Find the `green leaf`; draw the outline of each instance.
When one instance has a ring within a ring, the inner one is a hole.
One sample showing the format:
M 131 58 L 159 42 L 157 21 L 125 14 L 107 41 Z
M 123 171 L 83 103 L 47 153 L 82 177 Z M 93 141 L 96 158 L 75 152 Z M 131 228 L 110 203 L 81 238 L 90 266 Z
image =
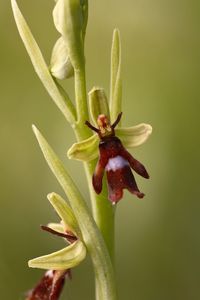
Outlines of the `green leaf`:
M 124 128 L 119 128 L 115 129 L 116 134 L 120 139 L 125 147 L 130 148 L 132 148 L 138 146 L 142 144 L 147 140 L 149 136 L 152 132 L 152 128 L 151 125 L 143 123 L 135 126 Z
M 55 44 L 53 49 L 52 52 L 50 64 L 50 70 L 52 75 L 56 78 L 61 80 L 72 77 L 74 74 L 74 70 L 69 57 L 68 52 L 67 46 L 63 38 L 64 37 L 60 37 Z
M 83 243 L 79 240 L 77 240 L 77 241 L 61 250 L 55 252 L 48 255 L 41 256 L 31 260 L 30 259 L 28 263 L 29 267 L 50 270 L 64 270 L 72 268 L 78 265 L 85 258 L 86 254 L 86 248 Z
M 99 138 L 97 134 L 95 134 L 91 136 L 91 137 L 80 142 L 74 143 L 69 150 L 68 149 L 67 155 L 69 159 L 73 159 L 83 161 L 89 161 L 93 160 L 98 157 L 98 150 Z
M 116 119 L 118 115 L 121 111 L 122 93 L 121 71 L 121 51 L 120 34 L 118 29 L 115 29 L 113 33 L 112 47 L 111 50 L 111 69 L 110 90 L 110 107 L 111 123 L 113 123 Z
M 63 198 L 59 195 L 55 193 L 52 193 L 47 195 L 47 197 L 50 202 L 62 220 L 64 225 L 65 229 L 71 231 L 76 236 L 81 237 L 81 233 L 75 216 L 71 208 Z
M 97 126 L 97 119 L 100 114 L 104 114 L 105 115 L 110 119 L 110 116 L 108 103 L 107 98 L 105 92 L 103 88 L 95 87 L 93 87 L 91 91 L 89 93 L 89 105 L 90 113 L 93 123 Z
M 43 57 L 41 52 L 31 32 L 24 18 L 19 9 L 15 0 L 11 0 L 12 8 L 14 16 L 18 29 L 20 35 L 27 51 L 32 62 L 34 68 L 38 76 L 42 82 L 47 91 L 70 124 L 75 123 L 76 119 L 75 109 L 73 104 L 69 98 L 70 97 L 65 98 L 61 95 L 56 85 L 46 64 Z

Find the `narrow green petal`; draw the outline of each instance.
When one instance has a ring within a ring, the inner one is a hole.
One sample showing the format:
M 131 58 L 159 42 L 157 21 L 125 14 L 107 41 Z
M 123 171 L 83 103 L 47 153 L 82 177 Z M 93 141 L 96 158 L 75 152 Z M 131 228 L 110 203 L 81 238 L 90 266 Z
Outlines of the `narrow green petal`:
M 125 128 L 118 128 L 115 130 L 116 134 L 121 140 L 124 146 L 128 148 L 130 148 L 138 146 L 142 144 L 147 140 L 149 136 L 152 132 L 152 128 L 151 125 L 143 123 L 136 126 L 129 127 Z
M 95 135 L 94 135 L 87 139 L 77 143 L 74 143 L 68 151 L 67 154 L 69 159 L 72 159 L 84 161 L 89 161 L 93 160 L 98 157 L 98 147 L 99 139 L 96 133 Z
M 59 195 L 55 193 L 52 193 L 47 195 L 47 197 L 50 202 L 62 220 L 64 224 L 63 224 L 66 230 L 73 231 L 71 232 L 75 234 L 73 235 L 80 237 L 81 233 L 77 222 L 73 212 L 71 208 L 63 198 Z
M 74 123 L 76 119 L 74 106 L 69 97 L 65 98 L 61 95 L 56 85 L 46 64 L 43 57 L 41 52 L 31 32 L 22 14 L 21 13 L 15 0 L 11 0 L 14 17 L 18 28 L 19 33 L 26 49 L 32 62 L 34 68 L 38 76 L 42 82 L 47 91 L 66 118 L 70 123 Z
M 110 116 L 108 103 L 107 98 L 105 92 L 103 88 L 95 87 L 93 87 L 91 91 L 89 93 L 89 105 L 90 113 L 93 123 L 97 125 L 97 119 L 100 114 L 104 114 L 105 115 L 110 119 Z
M 50 254 L 35 258 L 36 259 L 29 260 L 28 265 L 33 268 L 37 268 L 49 270 L 64 270 L 75 267 L 76 266 L 85 258 L 86 254 L 86 248 L 83 243 L 79 240 L 77 240 L 77 241 L 63 249 Z
M 113 33 L 112 47 L 111 50 L 111 69 L 110 90 L 110 107 L 111 123 L 113 123 L 116 119 L 118 115 L 121 111 L 122 93 L 121 72 L 121 49 L 120 34 L 118 29 L 115 29 Z

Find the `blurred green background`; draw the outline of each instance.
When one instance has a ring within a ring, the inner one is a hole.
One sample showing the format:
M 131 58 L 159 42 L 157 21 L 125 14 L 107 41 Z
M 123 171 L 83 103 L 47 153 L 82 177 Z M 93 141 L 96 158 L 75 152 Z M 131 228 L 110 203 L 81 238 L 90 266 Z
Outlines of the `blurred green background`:
M 110 47 L 113 27 L 117 27 L 121 30 L 123 70 L 123 124 L 129 125 L 145 122 L 152 124 L 154 133 L 146 144 L 131 153 L 145 164 L 151 176 L 150 182 L 137 178 L 140 189 L 146 193 L 146 197 L 141 201 L 126 192 L 124 200 L 118 204 L 116 223 L 116 262 L 118 286 L 120 299 L 149 300 L 192 300 L 200 299 L 200 238 L 199 234 L 200 220 L 199 173 L 200 161 L 199 157 L 200 137 L 200 85 L 199 81 L 200 47 L 200 1 L 170 0 L 166 1 L 158 0 L 122 0 L 90 1 L 88 30 L 86 40 L 87 76 L 87 89 L 91 89 L 93 85 L 103 86 L 109 94 Z M 53 191 L 63 193 L 46 165 L 31 130 L 32 122 L 37 125 L 63 160 L 82 190 L 84 195 L 89 195 L 84 180 L 80 175 L 81 163 L 67 160 L 66 151 L 74 140 L 71 129 L 48 95 L 34 72 L 28 56 L 20 39 L 14 22 L 9 0 L 0 0 L 0 81 L 1 91 L 0 126 L 0 186 L 1 190 L 0 207 L 0 298 L 4 300 L 14 300 L 23 299 L 23 293 L 34 285 L 43 272 L 27 268 L 28 259 L 59 249 L 64 245 L 61 239 L 51 236 L 40 231 L 39 225 L 58 219 L 46 198 L 46 194 Z M 51 12 L 54 5 L 54 0 L 33 1 L 18 0 L 19 5 L 31 28 L 42 50 L 47 62 L 49 62 L 52 47 L 58 35 L 53 26 Z M 89 259 L 73 271 L 73 281 L 67 282 L 62 299 L 94 299 L 93 278 L 91 264 Z M 73 81 L 69 80 L 64 84 L 73 98 Z

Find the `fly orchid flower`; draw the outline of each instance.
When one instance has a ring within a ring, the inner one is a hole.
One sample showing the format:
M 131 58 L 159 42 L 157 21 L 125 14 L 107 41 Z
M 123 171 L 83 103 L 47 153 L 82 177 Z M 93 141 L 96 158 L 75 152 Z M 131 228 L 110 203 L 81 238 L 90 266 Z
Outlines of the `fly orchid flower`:
M 82 238 L 80 230 L 77 222 L 72 210 L 67 204 L 59 195 L 53 193 L 47 196 L 49 200 L 61 218 L 62 219 L 61 223 L 50 223 L 46 226 L 41 226 L 42 229 L 56 235 L 64 238 L 68 243 L 70 245 L 56 252 L 30 260 L 28 263 L 30 267 L 45 269 L 47 270 L 42 278 L 35 288 L 28 292 L 26 300 L 58 300 L 64 285 L 65 279 L 67 276 L 71 279 L 71 268 L 76 266 L 85 258 L 86 254 L 86 250 L 85 246 L 81 240 Z
M 68 151 L 68 157 L 71 158 L 84 161 L 89 161 L 95 159 L 99 156 L 99 158 L 93 177 L 93 186 L 97 194 L 101 193 L 102 187 L 102 182 L 104 171 L 106 171 L 108 188 L 109 200 L 114 204 L 118 202 L 123 196 L 123 189 L 127 189 L 133 194 L 140 198 L 144 198 L 144 193 L 140 192 L 137 185 L 134 177 L 132 173 L 131 168 L 140 175 L 145 178 L 150 178 L 144 166 L 131 155 L 126 149 L 138 146 L 144 143 L 152 132 L 152 127 L 148 124 L 142 123 L 138 125 L 126 128 L 122 127 L 118 127 L 121 119 L 122 113 L 119 113 L 111 126 L 110 121 L 110 112 L 104 90 L 100 88 L 93 88 L 89 95 L 90 112 L 93 122 L 97 127 L 86 121 L 86 125 L 96 133 L 91 137 L 78 143 L 73 144 L 71 148 Z
M 91 129 L 97 133 L 100 139 L 99 148 L 99 152 L 100 156 L 93 176 L 93 186 L 97 194 L 101 193 L 102 189 L 102 182 L 104 171 L 106 171 L 108 188 L 109 200 L 114 204 L 118 202 L 122 198 L 123 194 L 123 189 L 127 189 L 133 194 L 140 198 L 144 198 L 144 193 L 141 193 L 139 190 L 134 177 L 131 171 L 131 168 L 137 173 L 145 178 L 150 178 L 144 166 L 131 155 L 124 147 L 121 142 L 119 138 L 115 136 L 115 128 L 120 121 L 122 113 L 120 113 L 114 123 L 111 125 L 108 117 L 103 114 L 99 115 L 97 120 L 98 128 L 95 127 L 86 120 L 86 125 Z

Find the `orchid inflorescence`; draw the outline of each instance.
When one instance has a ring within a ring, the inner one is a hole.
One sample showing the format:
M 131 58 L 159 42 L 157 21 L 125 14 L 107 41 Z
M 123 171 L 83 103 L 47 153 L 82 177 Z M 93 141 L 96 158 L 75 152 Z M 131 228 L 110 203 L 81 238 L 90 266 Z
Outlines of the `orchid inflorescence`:
M 130 127 L 121 127 L 121 120 L 122 112 L 121 107 L 122 100 L 121 83 L 121 51 L 119 30 L 114 29 L 111 54 L 110 102 L 103 88 L 95 87 L 89 92 L 87 101 L 86 89 L 84 44 L 88 15 L 88 0 L 56 0 L 53 12 L 53 20 L 59 36 L 53 48 L 49 66 L 47 65 L 39 48 L 23 16 L 18 7 L 16 0 L 11 0 L 15 20 L 22 40 L 30 57 L 35 70 L 47 91 L 73 129 L 77 140 L 70 148 L 67 153 L 68 158 L 84 162 L 85 172 L 89 188 L 92 209 L 91 213 L 82 195 L 63 164 L 38 129 L 33 124 L 33 130 L 46 161 L 66 194 L 68 202 L 59 195 L 55 193 L 48 194 L 48 199 L 61 219 L 60 223 L 50 223 L 40 228 L 50 233 L 62 237 L 67 246 L 60 250 L 28 261 L 29 267 L 45 269 L 45 274 L 37 285 L 27 293 L 26 300 L 58 300 L 62 290 L 66 277 L 71 278 L 72 269 L 81 263 L 85 258 L 87 253 L 90 255 L 94 269 L 96 289 L 96 299 L 103 300 L 116 300 L 117 296 L 114 271 L 114 222 L 115 210 L 113 206 L 123 197 L 123 188 L 140 198 L 144 198 L 144 193 L 140 192 L 131 169 L 145 178 L 150 178 L 144 166 L 129 153 L 125 148 L 133 148 L 144 143 L 152 132 L 152 127 L 148 124 L 143 123 Z M 75 101 L 72 101 L 60 82 L 71 77 L 74 77 L 75 95 Z M 107 188 L 103 181 L 105 171 L 107 179 Z

